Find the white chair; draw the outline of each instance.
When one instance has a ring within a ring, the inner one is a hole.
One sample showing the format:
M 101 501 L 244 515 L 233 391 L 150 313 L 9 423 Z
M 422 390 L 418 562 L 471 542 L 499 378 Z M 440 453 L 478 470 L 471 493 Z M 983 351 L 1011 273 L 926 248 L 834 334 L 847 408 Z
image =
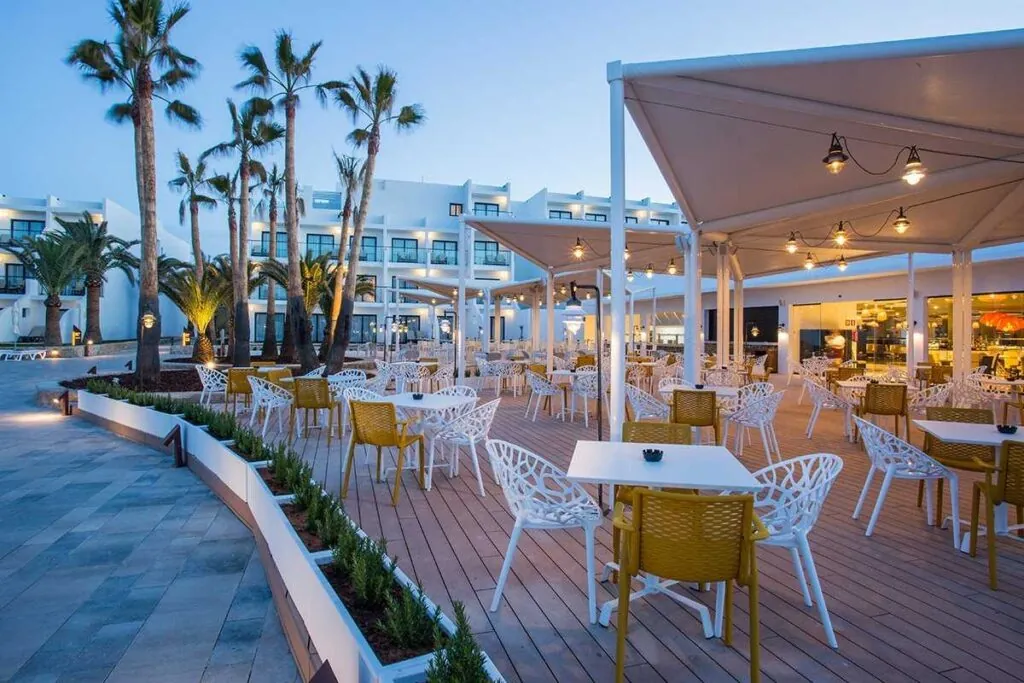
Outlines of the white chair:
M 495 396 L 499 396 L 501 383 L 500 371 L 501 373 L 501 368 L 498 361 L 489 361 L 484 357 L 477 357 L 477 366 L 479 373 L 479 387 L 481 392 L 485 390 L 489 384 L 493 385 Z
M 393 363 L 390 369 L 395 382 L 395 389 L 396 393 L 403 393 L 411 389 L 419 392 L 423 392 L 423 383 L 429 380 L 430 372 L 430 367 L 409 361 L 400 361 L 402 362 Z
M 742 404 L 726 418 L 722 436 L 722 444 L 726 443 L 730 423 L 736 425 L 736 432 L 733 451 L 738 455 L 742 455 L 745 438 L 745 428 L 756 428 L 760 431 L 762 442 L 768 462 L 773 462 L 773 452 L 777 459 L 781 459 L 781 453 L 774 427 L 774 421 L 777 410 L 785 392 L 783 390 L 764 397 L 749 400 Z
M 743 379 L 741 375 L 733 370 L 725 369 L 711 369 L 706 371 L 705 370 L 704 381 L 706 385 L 714 387 L 718 386 L 723 387 L 740 387 L 743 383 Z
M 487 440 L 489 431 L 501 399 L 497 398 L 457 417 L 438 430 L 430 444 L 426 474 L 429 488 L 434 462 L 434 447 L 439 441 L 442 449 L 446 444 L 452 446 L 452 454 L 449 466 L 449 477 L 458 476 L 458 450 L 460 446 L 468 446 L 474 469 L 480 496 L 485 497 L 485 493 L 476 445 Z
M 625 384 L 626 395 L 633 413 L 633 421 L 641 421 L 645 419 L 653 419 L 659 421 L 667 421 L 670 413 L 670 406 L 637 386 L 630 384 Z
M 322 365 L 318 367 L 305 374 L 299 377 L 306 378 L 322 378 L 326 369 L 326 365 Z
M 562 389 L 538 374 L 531 371 L 527 370 L 525 374 L 527 384 L 531 392 L 526 405 L 526 411 L 524 417 L 528 417 L 530 412 L 531 404 L 535 402 L 533 417 L 533 421 L 536 421 L 538 412 L 544 398 L 557 396 L 561 397 L 562 409 L 560 413 L 564 419 L 565 407 L 565 395 Z
M 809 544 L 808 535 L 816 523 L 826 499 L 843 466 L 843 460 L 837 455 L 821 453 L 792 458 L 761 469 L 753 475 L 764 487 L 755 494 L 755 511 L 769 531 L 770 536 L 759 544 L 789 549 L 792 558 L 795 575 L 800 585 L 805 605 L 812 606 L 816 602 L 828 643 L 833 649 L 838 646 Z M 724 590 L 719 590 L 716 596 L 720 606 L 716 610 L 716 634 L 720 636 L 724 601 Z
M 455 381 L 454 377 L 456 372 L 455 363 L 450 362 L 443 362 L 438 366 L 436 371 L 430 376 L 430 383 L 433 390 L 437 391 L 453 385 Z
M 278 414 L 278 430 L 284 432 L 284 425 L 285 413 L 290 413 L 291 407 L 294 401 L 294 396 L 291 391 L 258 377 L 250 375 L 247 379 L 252 390 L 253 400 L 253 406 L 248 424 L 251 428 L 260 410 L 264 415 L 261 436 L 265 438 L 271 415 L 276 410 Z
M 953 544 L 956 549 L 960 548 L 960 524 L 958 500 L 958 475 L 952 470 L 947 468 L 912 445 L 868 421 L 854 417 L 864 442 L 871 465 L 852 517 L 858 519 L 876 472 L 882 472 L 884 477 L 865 535 L 872 535 L 888 491 L 893 480 L 898 479 L 928 482 L 941 479 L 947 480 L 952 511 Z M 926 484 L 925 489 L 927 508 L 927 523 L 932 526 L 934 518 L 931 487 Z
M 926 413 L 928 407 L 939 407 L 946 406 L 949 401 L 951 390 L 950 384 L 935 384 L 924 389 L 911 393 L 908 399 L 908 411 L 910 414 L 920 418 L 926 418 Z
M 222 400 L 226 405 L 227 376 L 213 368 L 208 368 L 198 363 L 195 367 L 202 384 L 202 390 L 199 401 L 200 405 L 211 405 L 214 394 L 223 393 Z
M 768 354 L 764 354 L 757 357 L 751 370 L 751 379 L 754 379 L 762 381 L 768 381 L 770 373 L 767 368 Z
M 347 369 L 326 377 L 333 398 L 340 406 L 339 437 L 342 437 L 347 429 L 348 403 L 344 398 L 344 390 L 348 388 L 366 386 L 366 372 L 356 369 Z
M 691 390 L 695 388 L 693 384 L 678 377 L 665 377 L 658 381 L 658 394 L 670 394 L 676 390 Z
M 376 402 L 383 401 L 384 397 L 383 393 L 366 387 L 346 387 L 342 391 L 343 417 L 347 416 L 349 409 L 349 403 L 352 401 L 369 402 Z M 369 462 L 369 451 L 364 447 L 364 464 Z M 399 420 L 404 419 L 400 411 L 396 411 Z M 344 469 L 346 458 L 342 457 L 342 466 Z M 343 454 L 348 452 L 346 449 Z M 344 432 L 341 435 L 343 438 Z
M 808 378 L 804 380 L 805 387 L 809 393 L 813 406 L 806 431 L 806 435 L 808 439 L 812 438 L 814 428 L 822 410 L 832 410 L 841 411 L 844 416 L 844 436 L 848 437 L 852 434 L 851 421 L 855 406 L 854 403 L 838 396 L 823 386 Z
M 574 421 L 576 409 L 576 401 L 577 397 L 581 398 L 583 403 L 583 413 L 585 426 L 589 427 L 589 400 L 595 400 L 596 401 L 599 395 L 598 388 L 598 375 L 595 368 L 594 372 L 577 370 L 575 378 L 572 383 L 571 394 L 572 392 L 572 404 L 570 410 L 571 421 Z
M 511 514 L 516 518 L 489 611 L 497 611 L 522 529 L 540 529 L 544 530 L 582 528 L 585 535 L 587 578 L 588 612 L 590 623 L 596 623 L 596 600 L 594 544 L 595 530 L 601 525 L 602 516 L 598 505 L 582 486 L 567 479 L 565 473 L 541 457 L 521 447 L 504 441 L 490 440 L 486 445 L 494 475 L 502 489 Z

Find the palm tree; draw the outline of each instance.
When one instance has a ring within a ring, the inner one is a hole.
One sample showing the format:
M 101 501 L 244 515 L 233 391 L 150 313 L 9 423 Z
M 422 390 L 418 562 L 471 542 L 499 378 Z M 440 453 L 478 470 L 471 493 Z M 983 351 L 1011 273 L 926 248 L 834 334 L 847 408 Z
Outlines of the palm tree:
M 44 343 L 49 346 L 59 346 L 62 342 L 60 323 L 61 292 L 73 283 L 81 273 L 81 266 L 84 246 L 74 241 L 62 239 L 54 235 L 45 235 L 36 237 L 28 237 L 11 243 L 8 247 L 24 266 L 30 276 L 35 278 L 46 295 L 44 302 L 45 309 L 45 324 Z
M 139 340 L 136 361 L 138 379 L 147 383 L 157 381 L 160 369 L 159 349 L 160 327 L 157 262 L 158 257 L 156 152 L 153 99 L 162 101 L 169 119 L 199 128 L 201 121 L 198 111 L 171 96 L 197 77 L 200 67 L 198 61 L 172 46 L 171 35 L 174 28 L 190 12 L 187 2 L 178 2 L 165 13 L 163 0 L 110 0 L 108 12 L 116 27 L 116 36 L 113 41 L 82 40 L 71 49 L 66 63 L 79 69 L 84 79 L 96 83 L 103 92 L 114 89 L 125 90 L 128 100 L 112 105 L 106 117 L 116 123 L 133 122 L 135 165 L 141 223 L 141 261 L 137 335 Z M 141 333 L 141 319 L 146 310 L 156 314 L 156 326 L 145 335 Z
M 356 157 L 349 155 L 340 156 L 335 152 L 334 155 L 339 180 L 344 189 L 345 198 L 341 214 L 342 224 L 337 259 L 339 264 L 344 263 L 354 203 L 359 183 L 362 178 L 363 166 Z M 326 359 L 332 342 L 335 321 L 339 318 L 343 296 L 344 276 L 344 268 L 335 270 L 334 280 L 325 338 L 321 348 L 321 357 Z M 329 309 L 323 309 L 326 314 Z
M 239 267 L 238 208 L 239 199 L 238 186 L 238 171 L 230 175 L 220 174 L 211 178 L 210 184 L 222 202 L 227 206 L 227 214 L 229 238 L 229 251 L 227 267 L 223 265 L 224 255 L 219 255 L 215 260 L 215 264 L 219 264 L 218 273 L 221 277 L 226 273 L 233 274 L 240 271 Z M 229 344 L 231 361 L 237 367 L 246 367 L 250 364 L 248 360 L 243 364 L 239 364 L 238 351 L 235 338 L 236 314 L 239 304 L 239 294 L 232 279 L 231 284 L 232 294 L 230 307 L 231 311 L 229 330 L 231 336 Z M 243 294 L 243 298 L 247 298 L 247 294 Z
M 276 123 L 266 118 L 272 108 L 266 100 L 252 99 L 244 103 L 240 109 L 228 98 L 228 106 L 232 130 L 232 138 L 209 149 L 200 157 L 238 155 L 239 163 L 237 174 L 239 189 L 239 211 L 240 229 L 235 237 L 239 241 L 231 250 L 233 272 L 237 275 L 248 271 L 248 244 L 250 233 L 250 178 L 254 177 L 261 183 L 267 174 L 261 163 L 253 158 L 280 140 L 284 130 Z M 248 298 L 244 290 L 245 282 L 240 278 L 232 284 L 235 313 L 234 365 L 246 368 L 250 362 L 250 338 Z
M 100 318 L 100 294 L 108 271 L 116 269 L 122 271 L 131 283 L 135 284 L 135 271 L 139 260 L 128 250 L 139 244 L 138 240 L 127 241 L 109 233 L 106 220 L 97 225 L 88 212 L 83 212 L 81 220 L 69 221 L 54 217 L 63 230 L 55 235 L 56 239 L 65 240 L 81 247 L 80 271 L 85 277 L 86 297 L 86 322 L 85 339 L 95 344 L 102 342 Z
M 235 87 L 249 89 L 264 96 L 273 105 L 279 100 L 284 105 L 286 126 L 285 141 L 285 199 L 286 229 L 288 237 L 288 323 L 292 330 L 299 361 L 304 371 L 311 369 L 315 363 L 312 341 L 308 333 L 309 325 L 308 313 L 303 307 L 298 239 L 299 223 L 295 169 L 296 112 L 302 91 L 314 88 L 320 101 L 325 103 L 327 89 L 341 87 L 340 83 L 334 82 L 319 84 L 311 84 L 314 59 L 322 43 L 316 40 L 301 58 L 294 51 L 291 33 L 282 30 L 277 32 L 275 40 L 275 69 L 271 69 L 261 50 L 255 46 L 245 46 L 240 55 L 242 66 L 252 75 Z
M 255 208 L 255 213 L 262 219 L 267 217 L 268 223 L 269 240 L 267 257 L 269 262 L 276 262 L 276 242 L 279 198 L 283 190 L 284 184 L 284 177 L 276 163 L 271 168 L 261 186 L 261 197 Z M 265 359 L 278 357 L 276 330 L 276 285 L 273 281 L 267 279 L 268 289 L 266 308 L 266 319 L 261 357 Z
M 217 276 L 200 278 L 197 269 L 189 267 L 175 272 L 167 277 L 161 279 L 160 290 L 166 297 L 180 309 L 197 331 L 196 340 L 192 358 L 197 362 L 204 363 L 214 360 L 214 350 L 212 341 L 205 332 L 212 322 L 218 309 L 231 294 L 230 283 Z
M 189 158 L 179 149 L 177 156 L 177 171 L 179 175 L 167 183 L 170 189 L 183 193 L 179 208 L 179 223 L 184 226 L 186 211 L 190 214 L 191 228 L 191 236 L 195 273 L 196 278 L 201 281 L 204 273 L 205 261 L 201 248 L 199 226 L 199 207 L 216 208 L 217 201 L 204 193 L 210 186 L 206 163 L 201 157 L 193 169 Z
M 232 292 L 235 280 L 234 270 L 228 256 L 221 254 L 213 259 L 208 265 L 208 273 L 227 288 L 229 292 Z M 258 264 L 249 261 L 247 268 L 248 277 L 244 281 L 245 291 L 244 295 L 247 299 L 257 287 L 260 281 Z M 229 346 L 228 357 L 234 357 L 233 348 L 234 343 L 235 309 L 234 305 L 229 305 L 227 313 L 227 323 Z M 227 295 L 225 301 L 230 302 L 232 297 Z
M 330 288 L 330 283 L 337 266 L 330 262 L 330 255 L 326 254 L 315 256 L 308 251 L 300 260 L 300 270 L 302 287 L 303 303 L 306 311 L 312 314 L 319 303 L 324 292 Z M 287 268 L 277 261 L 263 263 L 262 273 L 268 280 L 283 284 L 287 281 L 288 273 Z M 312 326 L 310 321 L 308 329 L 311 333 Z
M 327 352 L 326 347 L 328 343 L 327 334 L 333 329 L 336 318 L 334 318 L 335 288 L 329 286 L 323 288 L 319 301 L 320 309 L 325 312 L 330 311 L 325 321 L 325 340 L 322 348 L 324 356 Z M 376 293 L 376 288 L 373 281 L 360 275 L 357 281 L 355 294 L 357 298 L 368 295 L 373 297 Z M 337 283 L 339 275 L 343 282 L 347 267 L 338 268 L 332 268 L 331 280 Z
M 381 65 L 372 77 L 366 70 L 359 68 L 349 82 L 338 85 L 331 84 L 329 88 L 339 106 L 348 113 L 356 127 L 347 137 L 356 147 L 366 147 L 366 157 L 363 168 L 361 195 L 354 221 L 352 244 L 339 318 L 336 322 L 327 363 L 327 372 L 336 372 L 341 368 L 350 338 L 361 239 L 372 194 L 372 185 L 377 156 L 380 150 L 382 128 L 393 127 L 399 132 L 412 130 L 423 123 L 425 115 L 420 104 L 398 105 L 397 73 Z

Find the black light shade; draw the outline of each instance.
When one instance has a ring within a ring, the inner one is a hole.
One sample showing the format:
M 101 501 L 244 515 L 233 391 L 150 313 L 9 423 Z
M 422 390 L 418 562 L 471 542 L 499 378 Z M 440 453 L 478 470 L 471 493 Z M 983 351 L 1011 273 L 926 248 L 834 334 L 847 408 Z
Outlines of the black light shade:
M 98 370 L 98 366 L 92 366 L 87 372 L 88 375 L 96 375 Z
M 834 132 L 832 136 L 829 150 L 826 156 L 822 160 L 830 174 L 837 174 L 842 171 L 846 162 L 849 158 L 844 150 L 839 136 Z

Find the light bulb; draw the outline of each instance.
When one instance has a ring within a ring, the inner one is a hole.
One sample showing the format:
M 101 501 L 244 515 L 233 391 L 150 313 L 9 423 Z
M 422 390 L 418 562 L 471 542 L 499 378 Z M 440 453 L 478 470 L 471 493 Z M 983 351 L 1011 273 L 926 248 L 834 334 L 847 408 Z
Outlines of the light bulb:
M 628 282 L 633 282 L 634 278 L 634 274 L 631 268 L 626 274 L 626 278 Z
M 903 235 L 909 228 L 911 224 L 910 220 L 906 216 L 903 207 L 900 207 L 898 214 L 892 225 L 897 234 Z
M 648 265 L 645 270 L 645 275 L 648 279 L 652 279 L 655 273 L 654 269 L 652 264 L 648 264 Z
M 830 147 L 828 153 L 822 160 L 826 167 L 829 173 L 834 175 L 840 173 L 849 157 L 845 153 L 837 133 L 833 133 Z
M 841 223 L 838 228 L 833 235 L 833 239 L 836 245 L 840 246 L 844 246 L 847 242 L 847 235 Z
M 787 252 L 791 254 L 795 254 L 798 248 L 797 242 L 795 238 L 795 233 L 791 232 L 790 236 L 786 243 L 785 247 Z
M 573 257 L 578 260 L 584 256 L 584 248 L 579 237 L 577 237 L 575 245 L 573 248 L 572 253 Z
M 624 258 L 627 262 L 628 261 L 630 257 L 630 253 L 629 248 L 627 243 L 624 248 Z
M 912 146 L 909 153 L 902 177 L 902 178 L 908 185 L 915 186 L 925 177 L 925 169 L 920 159 L 916 146 Z
M 521 302 L 525 300 L 525 295 L 522 293 L 521 292 L 518 296 L 519 301 Z
M 677 268 L 673 257 L 670 261 L 667 267 L 667 273 L 674 276 L 677 272 Z
M 808 253 L 806 258 L 804 262 L 804 269 L 810 270 L 814 268 L 815 264 L 814 259 L 811 253 Z
M 567 289 L 565 285 L 564 284 L 560 287 L 560 291 L 559 289 L 560 294 L 565 295 L 567 291 Z
M 848 265 L 843 255 L 841 255 L 837 263 L 837 267 L 841 273 L 847 269 Z

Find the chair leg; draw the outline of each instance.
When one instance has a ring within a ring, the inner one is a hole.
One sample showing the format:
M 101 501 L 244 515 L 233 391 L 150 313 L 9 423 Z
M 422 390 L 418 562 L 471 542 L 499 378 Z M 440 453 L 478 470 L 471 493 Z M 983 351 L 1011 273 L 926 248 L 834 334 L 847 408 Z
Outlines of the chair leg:
M 960 547 L 960 522 L 959 499 L 959 486 L 958 479 L 954 475 L 949 478 L 949 493 L 951 509 L 953 544 L 958 551 Z
M 504 586 L 514 558 L 519 537 L 522 531 L 521 522 L 517 520 L 513 528 L 507 548 L 506 553 L 492 600 L 490 607 L 491 612 L 497 611 Z
M 943 508 L 944 486 L 945 480 L 940 478 L 936 482 L 936 503 L 934 521 L 933 525 L 939 527 L 942 525 L 943 513 Z
M 765 448 L 765 454 L 767 461 L 769 465 L 773 463 L 772 456 L 772 450 L 769 444 L 768 436 L 766 430 L 765 425 L 762 424 L 759 428 L 764 448 Z
M 346 463 L 344 468 L 343 479 L 341 489 L 341 497 L 346 498 L 350 482 L 351 473 L 353 468 L 356 447 L 355 438 L 355 434 L 354 433 L 351 441 Z
M 597 622 L 597 617 L 595 575 L 595 529 L 592 525 L 585 528 L 587 577 L 588 607 L 588 614 L 591 625 Z
M 808 439 L 812 438 L 813 431 L 820 409 L 820 407 L 816 404 L 811 413 L 806 431 L 806 435 Z
M 401 488 L 402 473 L 405 459 L 405 448 L 401 447 L 397 447 L 395 481 L 392 496 L 392 505 L 397 507 Z
M 925 480 L 919 480 L 918 487 L 917 500 L 916 504 L 918 508 L 921 508 L 923 504 L 923 499 L 925 488 Z
M 531 404 L 534 398 L 534 394 L 530 393 L 532 395 L 528 396 L 528 400 L 526 406 L 526 411 L 524 417 L 528 417 L 529 416 Z
M 482 477 L 476 447 L 475 440 L 471 440 L 469 445 L 470 447 L 471 456 L 478 485 L 478 490 L 481 497 L 485 497 L 486 495 L 482 481 Z
M 798 547 L 794 546 L 790 548 L 791 559 L 793 563 L 795 576 L 800 586 L 805 605 L 810 606 L 814 605 L 807 585 L 807 580 L 804 571 Z
M 893 478 L 893 472 L 890 468 L 886 472 L 867 528 L 865 534 L 867 537 L 872 535 L 883 505 L 884 501 Z
M 823 625 L 828 643 L 833 649 L 837 649 L 838 645 L 819 579 L 807 538 L 800 533 L 797 538 L 803 562 L 806 567 L 814 598 L 817 603 L 820 618 Z
M 421 490 L 426 490 L 425 459 L 425 448 L 424 439 L 421 437 L 418 442 L 419 481 Z
M 986 515 L 989 585 L 992 591 L 998 590 L 997 575 L 997 559 L 996 544 L 995 521 L 995 507 L 991 492 L 991 487 L 987 487 L 986 504 Z

